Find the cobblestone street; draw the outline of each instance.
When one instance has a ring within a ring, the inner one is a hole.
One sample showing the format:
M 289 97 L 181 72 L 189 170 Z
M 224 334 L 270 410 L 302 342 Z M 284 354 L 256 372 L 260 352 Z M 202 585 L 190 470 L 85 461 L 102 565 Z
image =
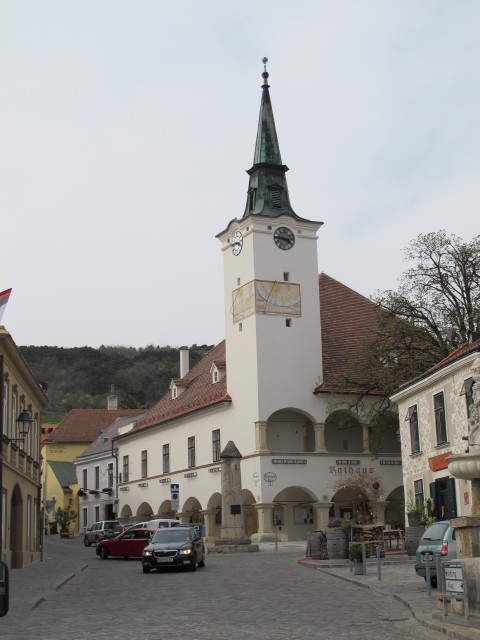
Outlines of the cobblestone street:
M 195 573 L 173 570 L 143 574 L 139 560 L 98 559 L 93 548 L 84 548 L 80 540 L 68 541 L 49 540 L 49 552 L 44 565 L 48 572 L 60 562 L 64 575 L 75 564 L 75 576 L 58 589 L 48 591 L 45 600 L 32 610 L 27 586 L 23 597 L 18 591 L 20 571 L 24 582 L 30 570 L 33 581 L 42 566 L 13 571 L 10 613 L 0 620 L 1 640 L 24 640 L 28 638 L 81 640 L 86 639 L 158 640 L 166 638 L 190 638 L 194 640 L 261 638 L 267 640 L 318 638 L 357 639 L 393 637 L 408 640 L 429 640 L 438 637 L 438 633 L 420 626 L 405 606 L 391 597 L 358 586 L 322 572 L 309 570 L 296 562 L 302 555 L 301 548 L 286 548 L 277 553 L 272 549 L 250 554 L 208 555 L 206 568 L 198 569 Z

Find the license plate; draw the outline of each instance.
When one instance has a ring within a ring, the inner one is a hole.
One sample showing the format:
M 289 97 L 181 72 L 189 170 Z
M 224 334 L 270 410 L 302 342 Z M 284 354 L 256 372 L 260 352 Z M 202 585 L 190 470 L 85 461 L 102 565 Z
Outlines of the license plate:
M 156 558 L 157 563 L 169 563 L 173 562 L 173 558 L 171 557 L 159 557 L 161 558 Z

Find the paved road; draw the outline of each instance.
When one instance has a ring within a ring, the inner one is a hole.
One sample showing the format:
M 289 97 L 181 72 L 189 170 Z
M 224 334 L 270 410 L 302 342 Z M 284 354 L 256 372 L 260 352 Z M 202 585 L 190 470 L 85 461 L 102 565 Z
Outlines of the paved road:
M 172 639 L 206 640 L 219 639 L 303 640 L 310 637 L 342 640 L 392 637 L 404 640 L 433 640 L 439 633 L 423 627 L 414 620 L 406 607 L 391 597 L 359 587 L 322 572 L 309 570 L 296 562 L 302 555 L 301 548 L 287 547 L 277 554 L 273 548 L 256 553 L 223 555 L 210 554 L 207 558 L 207 566 L 193 573 L 176 570 L 143 574 L 139 560 L 110 559 L 105 561 L 96 558 L 94 548 L 84 548 L 79 539 L 66 541 L 53 536 L 47 547 L 43 573 L 40 565 L 11 572 L 12 595 L 9 615 L 0 619 L 1 640 L 54 639 L 82 640 L 87 639 L 157 640 Z M 73 567 L 76 575 L 56 591 L 45 583 L 46 599 L 32 610 L 32 593 L 37 594 L 45 575 L 67 575 Z M 21 594 L 18 588 L 22 583 L 24 590 Z

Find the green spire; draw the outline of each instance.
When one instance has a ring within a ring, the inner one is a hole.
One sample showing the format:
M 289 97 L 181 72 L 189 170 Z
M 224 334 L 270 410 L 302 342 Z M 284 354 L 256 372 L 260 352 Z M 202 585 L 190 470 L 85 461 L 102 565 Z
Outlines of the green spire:
M 266 69 L 267 58 L 263 58 L 264 68 L 263 76 L 262 94 L 253 166 L 247 172 L 250 176 L 246 209 L 244 215 L 255 214 L 276 217 L 282 214 L 288 214 L 297 217 L 290 204 L 287 183 L 285 174 L 288 169 L 282 162 L 269 91 L 268 79 L 269 75 Z

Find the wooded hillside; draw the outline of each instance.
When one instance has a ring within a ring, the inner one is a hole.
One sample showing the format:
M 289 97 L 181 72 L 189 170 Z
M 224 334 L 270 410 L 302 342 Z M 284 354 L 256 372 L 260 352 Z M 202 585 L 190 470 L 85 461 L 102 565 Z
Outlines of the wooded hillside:
M 90 347 L 68 348 L 44 346 L 19 346 L 20 351 L 39 381 L 48 385 L 48 394 L 50 402 L 46 415 L 65 414 L 73 408 L 107 408 L 107 397 L 113 384 L 118 398 L 119 408 L 150 408 L 167 392 L 171 378 L 179 377 L 179 349 L 168 346 L 161 347 L 151 345 L 141 348 L 102 345 L 99 349 Z M 190 369 L 212 348 L 207 345 L 194 345 L 190 348 Z

